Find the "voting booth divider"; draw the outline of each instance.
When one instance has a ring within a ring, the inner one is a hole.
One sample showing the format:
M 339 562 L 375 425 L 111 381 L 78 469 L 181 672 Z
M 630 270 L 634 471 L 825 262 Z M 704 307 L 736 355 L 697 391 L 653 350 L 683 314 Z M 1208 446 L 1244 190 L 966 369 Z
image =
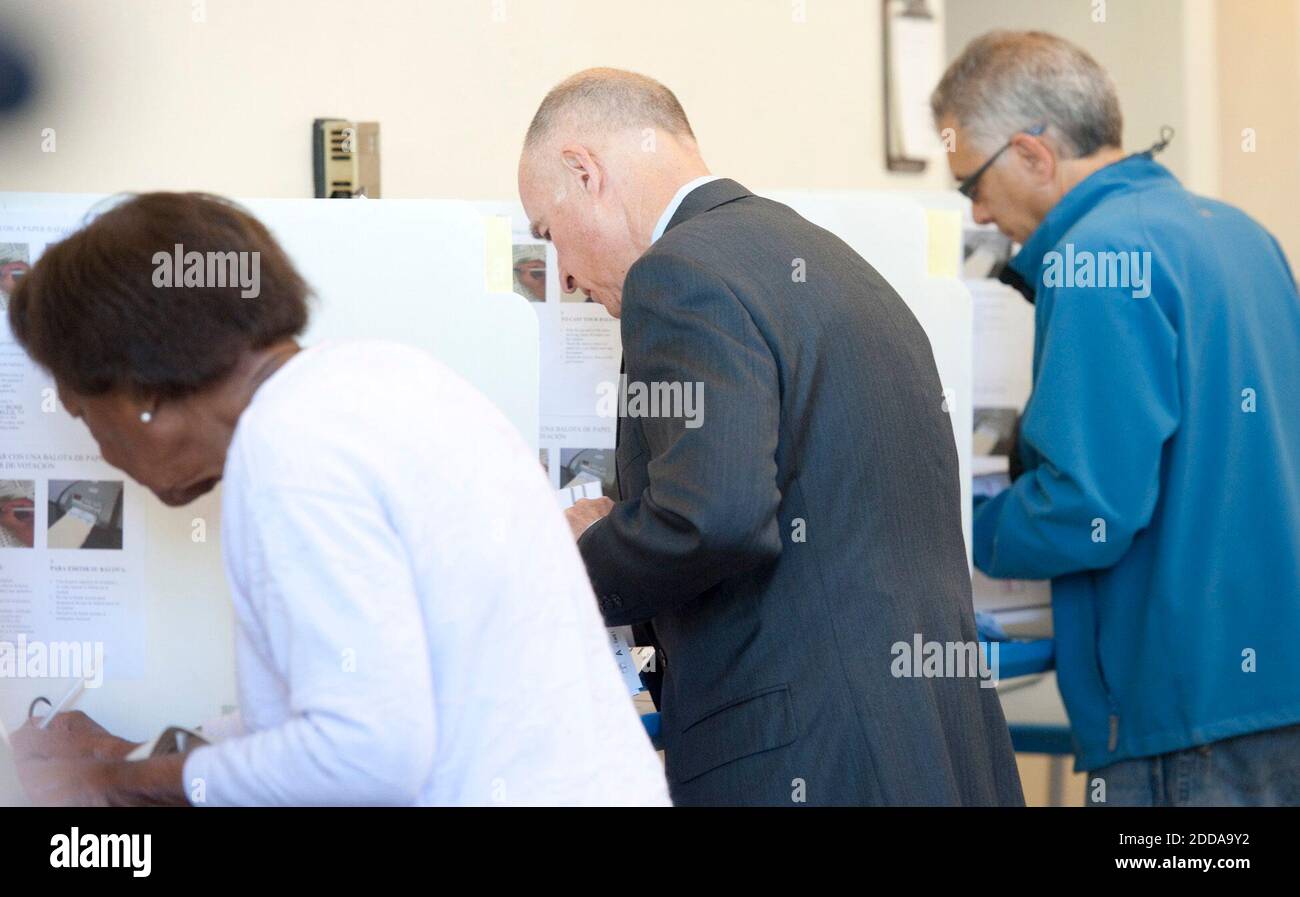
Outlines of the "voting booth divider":
M 457 201 L 397 200 L 337 202 L 303 199 L 269 199 L 240 201 L 271 230 L 314 292 L 312 318 L 305 344 L 331 339 L 374 338 L 393 340 L 422 348 L 467 379 L 504 412 L 533 447 L 537 440 L 538 324 L 525 299 L 509 293 L 489 293 L 484 275 L 487 246 L 485 220 L 471 204 Z M 108 637 L 103 684 L 87 691 L 76 705 L 114 733 L 137 740 L 152 738 L 168 724 L 195 726 L 236 706 L 232 614 L 221 560 L 219 489 L 184 508 L 168 508 L 132 481 L 125 486 L 142 511 L 138 530 L 127 527 L 122 539 L 141 569 L 127 581 L 139 594 L 110 595 L 115 605 L 98 618 Z M 0 194 L 0 241 L 27 242 L 38 250 L 76 228 L 105 197 L 84 195 Z M 73 679 L 0 679 L 0 719 L 10 731 L 20 725 L 33 698 L 41 695 L 57 702 Z M 44 632 L 10 632 L 17 613 L 5 614 L 4 568 L 21 552 L 42 553 L 40 537 L 35 549 L 8 549 L 0 557 L 0 640 L 84 637 L 86 629 L 47 619 Z M 64 444 L 26 447 L 44 453 L 98 452 L 81 423 L 69 420 L 71 426 L 56 437 Z M 28 380 L 22 395 L 4 399 L 22 405 L 18 412 L 31 425 L 43 423 L 38 384 Z M 7 449 L 24 442 L 22 433 L 4 432 L 0 438 Z M 4 355 L 6 372 L 17 364 L 12 345 Z M 83 549 L 77 556 L 102 560 L 108 553 Z M 30 599 L 34 605 L 54 598 L 38 590 Z M 118 677 L 113 670 L 129 669 L 134 675 Z M 143 650 L 144 658 L 121 656 Z M 30 475 L 0 471 L 0 477 Z
M 539 371 L 545 367 L 545 353 L 566 351 L 540 341 L 536 303 L 508 290 L 509 228 L 494 228 L 485 204 L 432 200 L 361 200 L 346 202 L 291 199 L 240 200 L 270 229 L 316 294 L 305 345 L 328 339 L 382 338 L 422 348 L 471 382 L 512 421 L 531 447 L 539 442 Z M 220 554 L 220 490 L 182 508 L 169 508 L 121 474 L 134 516 L 122 537 L 134 570 L 116 580 L 119 592 L 87 590 L 79 601 L 82 627 L 39 613 L 53 599 L 55 559 L 41 540 L 30 551 L 35 567 L 10 563 L 23 549 L 0 550 L 0 642 L 22 638 L 51 642 L 93 631 L 107 632 L 105 679 L 76 704 L 113 733 L 136 740 L 150 739 L 168 725 L 193 726 L 236 708 L 233 622 Z M 952 415 L 962 489 L 963 526 L 970 551 L 971 296 L 953 276 L 934 276 L 931 247 L 933 224 L 922 204 L 902 193 L 767 193 L 842 238 L 880 271 L 902 296 L 930 337 L 944 391 L 933 398 Z M 27 471 L 20 451 L 0 476 L 78 479 L 104 475 L 95 467 L 80 467 L 59 458 L 98 455 L 88 432 L 59 408 L 41 410 L 40 372 L 13 373 L 24 363 L 4 327 L 0 360 L 0 408 L 12 405 L 15 423 L 0 435 L 6 445 L 53 458 L 43 471 Z M 33 255 L 79 226 L 104 197 L 88 195 L 0 193 L 0 242 L 28 242 Z M 20 725 L 35 696 L 58 700 L 72 679 L 0 678 L 0 720 L 10 731 Z M 23 569 L 39 571 L 39 583 L 23 592 Z M 83 548 L 80 555 L 103 562 L 105 551 Z M 95 609 L 96 594 L 108 594 L 113 605 Z

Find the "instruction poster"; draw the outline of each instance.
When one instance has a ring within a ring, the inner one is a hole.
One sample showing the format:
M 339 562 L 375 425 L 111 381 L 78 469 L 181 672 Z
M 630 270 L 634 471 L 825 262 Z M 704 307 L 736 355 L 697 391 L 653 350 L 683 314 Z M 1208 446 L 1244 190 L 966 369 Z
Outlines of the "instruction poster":
M 87 428 L 64 410 L 52 380 L 29 360 L 10 332 L 7 314 L 10 293 L 47 246 L 77 225 L 54 217 L 45 220 L 7 221 L 0 229 L 0 365 L 0 678 L 132 678 L 144 675 L 146 639 L 141 582 L 145 532 L 141 487 L 103 461 Z

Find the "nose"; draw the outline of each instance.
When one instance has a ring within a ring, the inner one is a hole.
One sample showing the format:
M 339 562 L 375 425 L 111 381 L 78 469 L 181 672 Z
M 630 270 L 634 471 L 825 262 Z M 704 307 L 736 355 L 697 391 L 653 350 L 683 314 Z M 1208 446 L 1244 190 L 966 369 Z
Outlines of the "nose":
M 977 201 L 972 204 L 971 212 L 973 220 L 978 224 L 983 225 L 993 223 L 994 219 L 981 202 Z
M 566 293 L 573 293 L 577 289 L 577 285 L 573 276 L 567 271 L 562 262 L 559 262 L 559 280 L 561 289 Z

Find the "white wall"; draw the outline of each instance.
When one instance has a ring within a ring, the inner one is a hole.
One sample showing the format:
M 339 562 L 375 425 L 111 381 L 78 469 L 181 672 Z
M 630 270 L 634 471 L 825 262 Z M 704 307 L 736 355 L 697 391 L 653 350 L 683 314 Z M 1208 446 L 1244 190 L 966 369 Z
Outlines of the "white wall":
M 150 189 L 206 189 L 241 196 L 310 196 L 310 121 L 321 115 L 380 120 L 383 127 L 385 196 L 511 198 L 521 134 L 546 88 L 579 68 L 603 63 L 643 71 L 672 86 L 687 108 L 712 167 L 760 189 L 947 187 L 945 165 L 920 176 L 884 172 L 881 114 L 879 4 L 867 0 L 370 0 L 0 0 L 0 29 L 35 42 L 45 89 L 23 115 L 0 121 L 0 190 L 111 192 Z M 1144 149 L 1167 123 L 1179 132 L 1162 159 L 1191 189 L 1238 203 L 1277 234 L 1295 263 L 1300 256 L 1300 70 L 1300 0 L 1105 0 L 1105 22 L 1092 21 L 1099 0 L 930 0 L 945 17 L 949 58 L 979 33 L 995 27 L 1047 29 L 1084 45 L 1111 73 L 1121 93 L 1127 148 Z M 1239 149 L 1242 127 L 1256 127 L 1260 140 L 1253 156 Z M 41 153 L 43 128 L 55 128 L 57 152 Z M 191 20 L 196 3 L 206 8 L 206 22 Z
M 1217 55 L 1220 71 L 1217 99 L 1222 124 L 1216 135 L 1222 195 L 1251 213 L 1275 234 L 1285 247 L 1294 270 L 1300 275 L 1300 111 L 1300 0 L 1217 0 Z M 1243 130 L 1254 130 L 1254 151 L 1247 152 L 1243 143 Z
M 1159 160 L 1187 183 L 1196 141 L 1190 138 L 1186 86 L 1188 80 L 1184 27 L 1192 5 L 1181 0 L 1106 0 L 1104 22 L 1093 22 L 1093 0 L 948 0 L 946 35 L 949 59 L 954 58 L 972 38 L 996 28 L 1051 31 L 1083 47 L 1108 71 L 1117 86 L 1124 118 L 1124 147 L 1135 152 L 1155 143 L 1162 125 L 1172 125 L 1178 134 Z
M 111 192 L 148 189 L 205 189 L 241 196 L 311 196 L 310 124 L 313 117 L 336 116 L 381 121 L 385 197 L 513 198 L 517 153 L 528 121 L 548 87 L 580 68 L 604 64 L 642 71 L 667 83 L 681 98 L 712 167 L 757 189 L 946 186 L 946 165 L 923 176 L 885 174 L 881 114 L 879 6 L 857 0 L 405 0 L 206 0 L 206 23 L 191 22 L 192 0 L 0 0 L 0 16 L 39 31 L 46 89 L 37 108 L 0 124 L 0 190 Z M 40 130 L 56 128 L 57 153 L 40 153 Z
M 1176 138 L 1159 158 L 1192 191 L 1224 199 L 1251 213 L 1279 238 L 1294 267 L 1300 268 L 1300 217 L 1294 212 L 1300 197 L 1300 0 L 1007 0 L 948 0 L 946 38 L 949 58 L 956 56 L 970 39 L 993 28 L 1038 29 L 1058 34 L 1086 48 L 1111 75 L 1117 86 L 1124 116 L 1124 148 L 1136 152 L 1155 141 L 1161 124 L 1175 127 Z M 1256 152 L 1242 152 L 1240 131 L 1248 126 L 1257 130 Z M 1099 3 L 1106 10 L 1103 23 L 1092 20 Z

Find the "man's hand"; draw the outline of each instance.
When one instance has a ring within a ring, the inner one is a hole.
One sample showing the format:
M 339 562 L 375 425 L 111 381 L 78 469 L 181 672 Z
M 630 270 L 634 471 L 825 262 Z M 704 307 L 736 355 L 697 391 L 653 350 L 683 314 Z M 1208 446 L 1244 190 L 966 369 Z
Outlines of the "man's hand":
M 606 497 L 594 499 L 579 499 L 569 508 L 564 511 L 575 541 L 579 538 L 586 529 L 599 520 L 610 513 L 615 504 L 612 500 Z
M 16 757 L 19 761 L 53 759 L 76 760 L 123 760 L 137 745 L 132 742 L 114 736 L 81 711 L 71 711 L 57 715 L 46 729 L 39 729 L 35 721 L 29 721 L 11 736 Z

